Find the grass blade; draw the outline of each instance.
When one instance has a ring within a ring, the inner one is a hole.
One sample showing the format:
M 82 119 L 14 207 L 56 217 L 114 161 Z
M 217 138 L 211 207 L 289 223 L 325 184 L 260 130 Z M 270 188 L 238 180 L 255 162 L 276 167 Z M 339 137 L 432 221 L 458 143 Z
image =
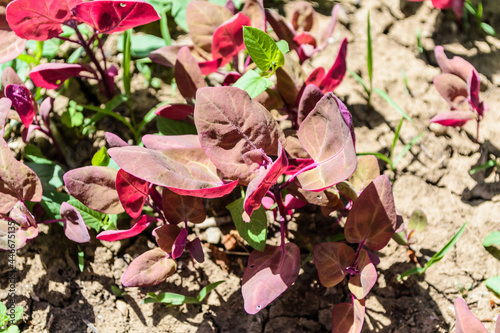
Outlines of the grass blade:
M 401 159 L 411 148 L 414 144 L 418 142 L 423 135 L 424 133 L 422 132 L 414 138 L 408 143 L 404 146 L 402 150 L 396 157 L 393 161 L 393 165 L 395 169 L 397 165 Z
M 367 66 L 369 78 L 370 86 L 370 91 L 372 90 L 373 84 L 372 86 L 373 78 L 373 62 L 372 41 L 371 33 L 370 18 L 370 13 L 368 10 L 367 19 Z
M 352 71 L 353 70 L 348 69 L 349 74 L 359 83 L 361 84 L 367 95 L 369 97 L 371 93 L 370 94 L 370 89 L 369 89 L 364 81 L 359 75 Z
M 357 153 L 357 157 L 358 156 L 372 155 L 381 160 L 382 160 L 388 164 L 391 165 L 391 160 L 386 156 L 381 153 L 371 152 L 363 152 L 361 153 Z
M 392 106 L 406 119 L 413 123 L 414 123 L 413 119 L 400 107 L 395 102 L 386 92 L 378 88 L 377 88 L 373 91 L 377 93 L 384 99 Z

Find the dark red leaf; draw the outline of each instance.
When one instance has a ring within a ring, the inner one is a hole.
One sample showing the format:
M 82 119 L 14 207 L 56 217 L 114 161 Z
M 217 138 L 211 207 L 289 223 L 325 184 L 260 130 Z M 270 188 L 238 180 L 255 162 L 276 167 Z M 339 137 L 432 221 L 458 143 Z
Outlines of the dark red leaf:
M 140 216 L 145 202 L 148 195 L 149 183 L 128 173 L 121 168 L 117 173 L 115 186 L 121 203 L 126 212 L 133 218 L 136 218 Z
M 366 250 L 361 249 L 357 262 L 357 266 L 359 274 L 352 277 L 349 281 L 348 285 L 349 289 L 356 298 L 361 299 L 365 298 L 376 282 L 378 277 L 377 272 L 375 266 Z
M 152 233 L 155 238 L 158 245 L 164 252 L 168 253 L 172 253 L 172 247 L 175 241 L 181 230 L 178 226 L 171 224 L 166 224 L 161 226 L 154 229 Z
M 89 69 L 87 67 L 77 64 L 53 63 L 48 63 L 46 64 L 39 65 L 32 69 L 29 75 L 34 84 L 38 87 L 49 89 L 56 89 L 64 83 L 68 79 L 71 77 L 80 77 L 82 72 L 89 72 Z
M 267 20 L 280 40 L 284 40 L 288 43 L 290 50 L 297 49 L 298 45 L 294 40 L 295 32 L 292 26 L 288 24 L 284 18 L 280 15 L 274 11 L 269 9 L 265 9 L 265 16 Z
M 61 218 L 65 220 L 64 223 L 64 230 L 66 237 L 75 242 L 80 243 L 90 242 L 90 236 L 88 232 L 87 228 L 81 215 L 79 211 L 74 207 L 66 202 L 62 202 L 60 209 Z
M 27 39 L 43 41 L 58 36 L 62 31 L 61 25 L 72 17 L 71 8 L 83 0 L 40 0 L 36 1 L 30 0 L 15 0 L 8 4 L 6 12 L 9 25 L 16 35 L 22 38 Z
M 158 108 L 155 112 L 158 115 L 164 118 L 175 120 L 184 120 L 187 116 L 192 115 L 194 111 L 194 107 L 186 104 L 169 104 Z
M 225 77 L 222 85 L 225 86 L 230 86 L 234 84 L 240 77 L 241 79 L 241 74 L 237 72 L 228 72 Z
M 299 158 L 295 159 L 289 159 L 289 165 L 286 171 L 285 172 L 286 175 L 293 175 L 304 168 L 311 165 L 315 163 L 313 159 L 302 159 Z
M 314 85 L 320 87 L 321 83 L 325 77 L 325 69 L 322 67 L 317 67 L 311 72 L 305 81 L 304 86 L 310 85 Z
M 243 26 L 249 26 L 251 23 L 249 18 L 241 13 L 237 14 L 216 29 L 213 36 L 212 47 L 212 58 L 214 59 L 223 58 L 221 65 L 228 63 L 232 58 L 232 57 L 245 48 L 245 45 L 243 41 Z
M 194 99 L 198 89 L 206 86 L 206 83 L 196 60 L 187 46 L 180 48 L 175 65 L 174 73 L 176 80 L 177 86 L 182 96 L 187 99 Z
M 166 253 L 159 248 L 155 248 L 144 253 L 132 261 L 131 263 L 122 276 L 121 283 L 127 287 L 144 287 L 153 286 L 165 281 L 170 276 L 174 274 L 177 268 L 175 260 L 168 258 Z
M 309 33 L 307 32 L 303 32 L 294 36 L 294 40 L 298 45 L 307 44 L 311 45 L 314 48 L 316 48 L 316 42 L 315 38 Z
M 321 284 L 326 287 L 332 287 L 343 281 L 347 273 L 346 268 L 354 263 L 355 259 L 355 251 L 349 246 L 347 244 L 335 242 L 324 242 L 314 246 L 313 253 L 314 262 L 318 273 Z
M 332 313 L 332 333 L 360 333 L 364 322 L 365 310 L 365 300 L 358 300 L 354 299 L 353 304 L 347 303 L 341 303 L 335 305 Z
M 12 105 L 19 115 L 25 127 L 28 128 L 32 123 L 36 113 L 35 105 L 33 99 L 29 90 L 24 85 L 10 84 L 5 87 L 5 96 L 12 101 Z
M 479 78 L 478 73 L 474 70 L 468 81 L 469 91 L 470 100 L 471 106 L 476 110 L 480 109 L 479 108 L 480 102 L 479 98 L 480 86 L 480 82 Z
M 474 112 L 470 111 L 446 111 L 448 112 L 443 112 L 433 117 L 429 122 L 436 123 L 446 126 L 460 127 L 464 126 L 467 121 L 478 118 Z
M 174 259 L 176 259 L 182 255 L 185 247 L 187 243 L 187 238 L 188 232 L 186 228 L 183 228 L 179 233 L 176 238 L 172 246 L 172 250 L 171 257 Z
M 190 253 L 192 258 L 198 262 L 203 263 L 205 258 L 204 255 L 203 248 L 201 242 L 199 238 L 196 238 L 192 241 L 188 242 L 186 246 Z
M 326 75 L 321 83 L 320 87 L 324 93 L 336 90 L 335 89 L 339 86 L 343 79 L 345 75 L 347 68 L 346 64 L 347 48 L 348 43 L 345 37 L 342 42 L 336 59 L 334 63 Z
M 127 1 L 96 0 L 88 2 L 82 2 L 76 5 L 72 10 L 77 19 L 91 26 L 100 33 L 105 33 L 109 34 L 126 30 L 155 21 L 159 20 L 160 17 L 153 6 L 143 1 Z
M 188 221 L 194 223 L 200 223 L 204 222 L 206 218 L 206 214 L 202 198 L 189 196 L 185 196 L 177 194 L 165 187 L 162 194 L 162 208 L 168 222 L 172 224 L 177 224 L 181 222 Z
M 105 241 L 115 241 L 130 238 L 138 235 L 148 227 L 150 223 L 146 215 L 143 215 L 130 229 L 124 230 L 107 230 L 102 232 L 96 236 L 97 239 Z
M 208 75 L 212 73 L 217 71 L 219 67 L 221 67 L 223 62 L 223 58 L 216 58 L 216 59 L 198 62 L 198 65 L 203 75 Z

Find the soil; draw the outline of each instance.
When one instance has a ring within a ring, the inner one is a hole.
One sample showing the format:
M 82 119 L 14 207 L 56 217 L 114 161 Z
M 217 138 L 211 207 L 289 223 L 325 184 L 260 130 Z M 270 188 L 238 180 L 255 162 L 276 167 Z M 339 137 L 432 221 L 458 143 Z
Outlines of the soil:
M 474 314 L 481 319 L 490 332 L 494 331 L 495 318 L 500 312 L 500 299 L 486 288 L 484 280 L 500 273 L 500 261 L 484 249 L 481 242 L 487 234 L 500 228 L 500 182 L 498 174 L 481 172 L 471 176 L 468 171 L 493 156 L 500 157 L 500 39 L 491 36 L 485 37 L 471 27 L 469 32 L 458 26 L 452 12 L 435 10 L 429 1 L 418 3 L 396 0 L 343 0 L 338 24 L 330 45 L 307 64 L 305 69 L 319 66 L 330 67 L 342 38 L 348 37 L 348 68 L 367 80 L 366 59 L 366 16 L 370 11 L 374 63 L 373 86 L 387 92 L 416 122 L 404 122 L 396 152 L 422 131 L 423 137 L 399 163 L 395 171 L 384 170 L 393 182 L 396 207 L 407 222 L 414 208 L 421 208 L 426 213 L 429 223 L 426 230 L 418 234 L 413 248 L 421 265 L 446 244 L 466 221 L 467 227 L 459 242 L 437 263 L 420 276 L 414 275 L 402 281 L 397 280 L 398 275 L 416 265 L 409 261 L 407 248 L 392 241 L 379 253 L 378 282 L 366 299 L 366 317 L 363 332 L 454 332 L 453 300 L 463 296 Z M 221 243 L 206 249 L 207 261 L 193 266 L 187 255 L 180 258 L 178 272 L 162 284 L 151 288 L 127 288 L 125 295 L 115 296 L 110 287 L 121 286 L 120 278 L 131 260 L 156 244 L 147 231 L 136 238 L 118 242 L 98 242 L 92 233 L 92 243 L 80 245 L 85 254 L 85 270 L 79 272 L 76 245 L 65 238 L 58 225 L 43 226 L 39 235 L 32 243 L 18 251 L 16 259 L 18 304 L 25 308 L 21 330 L 28 333 L 57 332 L 331 332 L 331 311 L 334 304 L 350 301 L 344 285 L 326 289 L 320 284 L 306 245 L 320 241 L 333 223 L 333 218 L 323 218 L 320 212 L 303 209 L 296 214 L 291 225 L 291 237 L 301 248 L 304 262 L 296 283 L 266 308 L 254 316 L 244 312 L 240 283 L 250 248 L 225 251 Z M 456 55 L 470 61 L 481 74 L 481 97 L 491 106 L 480 126 L 479 144 L 474 141 L 476 129 L 472 121 L 462 129 L 429 126 L 429 120 L 439 112 L 447 110 L 448 106 L 432 85 L 433 78 L 440 73 L 433 53 L 434 45 L 443 45 L 449 56 Z M 349 74 L 335 93 L 346 103 L 354 118 L 357 151 L 387 153 L 402 115 L 375 93 L 369 107 L 362 87 Z M 141 303 L 148 292 L 173 292 L 195 297 L 202 287 L 220 280 L 225 280 L 202 304 L 171 307 Z M 219 217 L 211 229 L 195 228 L 203 242 L 217 233 L 229 234 L 231 227 L 227 218 Z M 151 88 L 137 96 L 149 106 L 170 98 L 171 88 L 166 86 L 157 91 Z M 494 0 L 484 1 L 484 18 L 500 32 L 500 4 Z M 0 300 L 7 300 L 8 281 L 7 252 L 0 254 Z M 326 25 L 333 3 L 327 0 L 312 3 L 321 14 L 320 25 Z M 289 12 L 294 3 L 265 4 Z M 417 45 L 417 28 L 420 32 L 423 52 L 419 53 Z M 405 87 L 402 71 L 407 77 L 409 92 Z M 142 87 L 142 78 L 137 74 L 138 87 Z

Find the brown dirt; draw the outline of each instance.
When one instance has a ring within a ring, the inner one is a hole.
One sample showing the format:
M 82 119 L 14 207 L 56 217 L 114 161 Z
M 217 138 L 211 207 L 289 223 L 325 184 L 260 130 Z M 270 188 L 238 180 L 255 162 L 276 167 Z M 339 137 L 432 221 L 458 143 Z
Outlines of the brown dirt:
M 307 66 L 330 66 L 343 36 L 349 39 L 348 67 L 366 78 L 366 18 L 368 9 L 371 15 L 374 55 L 374 86 L 384 90 L 415 119 L 415 124 L 405 122 L 400 136 L 405 143 L 423 131 L 424 136 L 401 161 L 395 172 L 385 171 L 393 181 L 396 207 L 407 221 L 414 208 L 422 208 L 430 220 L 427 229 L 419 235 L 415 246 L 420 263 L 424 263 L 447 242 L 467 220 L 467 229 L 458 243 L 442 260 L 421 276 L 412 276 L 399 283 L 396 277 L 411 267 L 405 248 L 392 241 L 379 253 L 378 282 L 367 298 L 364 332 L 454 332 L 453 300 L 458 296 L 464 297 L 475 315 L 492 331 L 500 302 L 484 285 L 485 278 L 500 274 L 500 262 L 480 245 L 485 236 L 500 227 L 500 184 L 498 176 L 481 173 L 473 177 L 468 172 L 472 167 L 485 162 L 486 153 L 498 154 L 500 146 L 500 60 L 500 39 L 461 32 L 450 13 L 433 9 L 431 3 L 410 3 L 403 0 L 344 0 L 333 43 Z M 78 270 L 76 245 L 65 238 L 59 225 L 44 228 L 34 242 L 17 252 L 18 281 L 17 285 L 18 303 L 25 308 L 23 332 L 92 332 L 86 321 L 100 333 L 125 332 L 325 332 L 331 330 L 331 310 L 334 304 L 349 300 L 345 285 L 327 289 L 320 285 L 312 262 L 305 262 L 295 285 L 255 316 L 245 314 L 239 283 L 247 260 L 245 253 L 230 253 L 227 270 L 212 257 L 194 266 L 185 256 L 179 260 L 179 272 L 155 288 L 128 288 L 126 296 L 116 297 L 110 287 L 119 284 L 121 276 L 132 259 L 155 244 L 149 232 L 134 239 L 112 243 L 95 241 L 82 246 L 85 253 L 85 271 Z M 483 98 L 491 107 L 481 125 L 480 144 L 474 143 L 475 125 L 471 123 L 462 129 L 429 127 L 429 119 L 448 107 L 432 85 L 432 80 L 439 72 L 433 53 L 434 45 L 443 45 L 449 54 L 461 56 L 471 62 L 481 74 Z M 348 75 L 336 92 L 353 112 L 358 152 L 388 152 L 397 124 L 402 116 L 375 93 L 372 100 L 373 109 L 368 108 L 362 87 Z M 226 281 L 201 304 L 166 308 L 156 304 L 141 304 L 147 292 L 176 292 L 195 297 L 202 286 L 220 280 Z M 318 218 L 320 214 L 305 210 L 296 216 L 294 237 L 300 246 L 305 244 L 300 235 L 318 237 L 318 230 L 327 230 L 332 220 Z M 485 1 L 485 17 L 500 32 L 500 5 L 493 0 Z M 6 300 L 8 287 L 7 253 L 0 253 L 0 300 Z M 330 14 L 331 1 L 320 1 L 315 5 L 322 14 Z M 421 30 L 424 53 L 417 53 L 416 30 Z M 163 101 L 170 93 L 170 87 L 166 87 L 155 97 Z M 411 96 L 406 92 L 401 70 L 407 74 Z M 206 239 L 206 230 L 198 229 L 202 239 Z M 309 252 L 303 247 L 303 261 Z M 403 148 L 399 142 L 396 153 Z M 283 7 L 289 11 L 291 3 Z

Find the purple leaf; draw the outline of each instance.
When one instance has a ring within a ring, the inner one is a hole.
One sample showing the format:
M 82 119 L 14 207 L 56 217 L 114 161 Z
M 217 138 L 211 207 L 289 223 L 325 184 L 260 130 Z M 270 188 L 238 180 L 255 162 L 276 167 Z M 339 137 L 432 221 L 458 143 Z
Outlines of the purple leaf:
M 185 104 L 170 104 L 158 108 L 154 113 L 164 118 L 175 120 L 183 120 L 187 117 L 193 114 L 194 110 L 193 106 Z
M 26 39 L 21 38 L 16 35 L 15 32 L 8 30 L 0 30 L 0 64 L 14 59 L 18 57 L 25 49 L 26 43 Z
M 183 47 L 187 47 L 191 50 L 194 47 L 191 45 L 168 45 L 151 52 L 148 56 L 152 61 L 161 65 L 168 67 L 174 67 L 177 57 L 179 50 Z
M 226 21 L 230 19 L 233 15 L 227 8 L 219 5 L 204 1 L 190 1 L 186 10 L 186 19 L 189 30 L 189 34 L 196 48 L 204 58 L 210 59 L 212 52 L 212 40 L 216 29 Z
M 169 254 L 172 253 L 172 248 L 177 237 L 182 230 L 177 226 L 172 224 L 166 224 L 161 226 L 154 229 L 152 233 L 155 238 L 158 245 L 163 251 Z
M 348 287 L 350 291 L 354 294 L 356 298 L 361 299 L 365 298 L 376 282 L 378 277 L 377 272 L 375 266 L 366 250 L 361 249 L 358 259 L 357 263 L 358 263 L 357 267 L 359 271 L 359 274 L 352 277 L 349 281 Z
M 188 221 L 196 224 L 204 222 L 206 218 L 206 214 L 202 198 L 196 197 L 179 195 L 164 187 L 162 195 L 163 204 L 162 205 L 163 211 L 168 222 L 172 224 L 177 224 L 181 222 Z
M 331 14 L 331 15 L 329 23 L 321 33 L 319 50 L 323 49 L 328 45 L 328 41 L 331 36 L 332 35 L 336 25 L 337 21 L 338 13 L 340 9 L 340 4 L 336 4 L 333 8 Z
M 183 228 L 179 233 L 176 238 L 172 246 L 172 251 L 171 255 L 173 259 L 176 259 L 182 255 L 185 247 L 187 243 L 187 238 L 188 232 L 186 228 Z
M 291 15 L 292 19 L 291 18 L 293 28 L 297 31 L 311 31 L 316 24 L 317 26 L 317 14 L 316 12 L 310 3 L 304 1 L 300 1 L 295 4 Z
M 116 241 L 133 237 L 138 235 L 147 228 L 150 224 L 146 215 L 143 215 L 130 229 L 124 230 L 107 230 L 100 233 L 95 237 L 98 239 L 104 241 Z
M 337 57 L 334 63 L 323 79 L 319 87 L 321 88 L 324 93 L 330 92 L 335 90 L 341 83 L 345 75 L 347 68 L 346 64 L 347 48 L 348 43 L 346 37 L 342 41 Z
M 245 311 L 250 314 L 255 314 L 265 307 L 285 291 L 289 287 L 293 284 L 298 275 L 300 266 L 300 249 L 293 243 L 287 243 L 285 246 L 285 253 L 282 261 L 282 249 L 278 246 L 267 246 L 263 252 L 253 250 L 248 260 L 248 265 L 244 273 L 242 281 L 242 291 Z
M 89 25 L 99 32 L 109 34 L 126 30 L 155 21 L 159 20 L 160 16 L 155 10 L 153 6 L 143 1 L 130 1 L 126 0 L 118 1 L 96 0 L 88 2 L 81 2 L 75 6 L 72 10 L 76 18 L 80 21 Z
M 286 157 L 286 154 L 280 143 L 279 153 L 277 159 L 270 165 L 268 165 L 259 169 L 257 177 L 252 180 L 248 185 L 244 202 L 244 209 L 249 218 L 251 216 L 253 211 L 257 209 L 261 206 L 262 200 L 272 185 L 275 185 L 277 180 L 286 170 L 288 166 L 288 161 Z
M 136 218 L 140 216 L 145 202 L 148 196 L 149 183 L 126 172 L 121 168 L 117 173 L 115 186 L 120 202 L 125 210 L 132 218 Z
M 444 48 L 441 46 L 435 46 L 435 53 L 436 59 L 443 73 L 449 73 L 460 77 L 463 81 L 467 82 L 470 76 L 475 69 L 469 62 L 460 57 L 456 56 L 451 59 L 447 58 L 444 52 Z
M 345 224 L 344 231 L 346 239 L 349 243 L 361 243 L 373 251 L 377 251 L 385 247 L 395 232 L 397 221 L 393 195 L 390 181 L 386 175 L 381 175 L 371 183 L 366 188 L 354 202 Z
M 469 107 L 467 100 L 468 94 L 469 89 L 465 81 L 461 80 L 458 76 L 452 74 L 444 73 L 446 74 L 441 74 L 435 77 L 434 81 L 434 85 L 440 94 L 449 104 L 455 108 L 461 108 L 460 105 L 462 102 L 466 111 Z
M 448 126 L 461 127 L 468 121 L 477 118 L 477 116 L 474 112 L 470 111 L 446 111 L 448 112 L 443 112 L 433 117 L 429 122 L 440 124 L 444 126 Z
M 175 260 L 168 258 L 166 253 L 159 248 L 155 248 L 144 253 L 132 261 L 122 276 L 121 283 L 126 287 L 145 287 L 157 285 L 166 280 L 170 276 L 174 274 L 177 268 Z
M 54 63 L 48 63 L 46 64 L 38 65 L 30 71 L 29 75 L 34 84 L 38 87 L 49 89 L 56 89 L 62 85 L 65 81 L 71 77 L 80 77 L 82 72 L 94 72 L 90 68 L 82 65 L 76 64 Z
M 201 148 L 201 146 L 197 135 L 170 135 L 166 136 L 152 135 L 147 135 L 143 136 L 142 140 L 145 146 L 149 149 L 165 151 L 170 149 L 181 148 Z
M 10 212 L 9 217 L 15 221 L 16 223 L 20 224 L 22 228 L 26 229 L 30 227 L 34 227 L 38 226 L 33 216 L 26 206 L 23 202 L 20 201 L 16 203 L 16 204 Z
M 192 241 L 188 242 L 186 246 L 190 253 L 191 257 L 199 263 L 203 263 L 205 259 L 203 249 L 201 242 L 199 238 L 196 238 Z
M 228 178 L 234 180 L 239 180 L 240 184 L 247 185 L 256 175 L 252 173 L 244 161 L 242 156 L 249 151 L 261 149 L 268 155 L 276 156 L 278 152 L 278 143 L 282 132 L 269 112 L 260 104 L 252 100 L 246 92 L 238 88 L 232 87 L 217 87 L 213 88 L 202 88 L 197 92 L 194 116 L 200 142 L 203 149 L 213 162 L 216 167 Z
M 332 316 L 332 333 L 360 333 L 364 322 L 365 310 L 365 300 L 358 300 L 354 299 L 352 304 L 348 303 L 344 303 L 336 304 L 333 309 Z
M 33 124 L 29 125 L 29 127 L 25 127 L 23 128 L 21 133 L 22 139 L 24 143 L 27 143 L 31 134 L 38 126 L 37 126 Z
M 324 95 L 322 91 L 316 86 L 312 84 L 308 84 L 305 88 L 300 99 L 297 112 L 297 124 L 300 126 L 303 121 L 307 116 L 316 106 L 318 102 Z
M 18 201 L 29 201 L 38 202 L 42 200 L 42 184 L 35 172 L 22 163 L 16 160 L 4 139 L 0 137 L 0 213 L 6 214 L 15 206 Z
M 243 41 L 243 26 L 249 26 L 251 23 L 249 18 L 241 13 L 237 14 L 216 29 L 213 36 L 212 49 L 212 59 L 223 58 L 221 65 L 225 64 L 232 60 L 232 57 L 245 48 L 245 45 Z
M 302 189 L 313 191 L 318 191 L 329 187 L 350 177 L 356 168 L 357 159 L 351 130 L 345 121 L 336 99 L 332 93 L 328 93 L 319 101 L 313 111 L 308 115 L 299 128 L 298 135 L 300 141 L 305 149 L 314 160 L 317 167 L 299 174 L 297 178 Z
M 88 166 L 71 170 L 65 173 L 63 177 L 65 185 L 69 193 L 89 208 L 105 214 L 118 214 L 124 212 L 124 208 L 121 204 L 115 185 L 117 170 L 108 167 L 98 166 Z
M 304 168 L 314 164 L 315 163 L 313 159 L 303 159 L 298 158 L 294 159 L 289 159 L 289 165 L 285 173 L 287 175 L 292 175 L 298 172 Z
M 183 195 L 188 195 L 207 198 L 221 197 L 231 192 L 233 188 L 237 185 L 237 181 L 229 183 L 224 182 L 219 176 L 215 166 L 201 148 L 186 148 L 170 149 L 166 151 L 157 151 L 140 147 L 134 147 L 110 148 L 108 152 L 115 162 L 122 168 L 129 173 L 137 177 L 157 185 L 170 188 L 174 192 Z
M 325 77 L 325 69 L 322 67 L 317 67 L 311 72 L 305 81 L 304 86 L 313 85 L 317 86 L 318 87 L 320 86 Z
M 1 98 L 0 99 L 0 137 L 3 137 L 5 129 L 5 126 L 7 119 L 12 103 L 10 99 L 3 97 Z
M 60 209 L 61 218 L 65 220 L 64 223 L 64 230 L 66 237 L 75 242 L 80 243 L 90 242 L 90 236 L 88 232 L 87 228 L 81 215 L 79 211 L 74 207 L 66 202 L 62 202 Z
M 265 17 L 280 40 L 284 40 L 288 43 L 290 50 L 297 49 L 298 45 L 294 40 L 295 32 L 292 26 L 289 25 L 283 17 L 274 11 L 269 9 L 265 9 Z
M 222 66 L 223 60 L 223 58 L 216 58 L 216 59 L 198 62 L 198 65 L 203 75 L 208 75 L 214 72 L 216 72 L 218 68 Z
M 188 47 L 182 47 L 178 53 L 174 71 L 178 89 L 183 97 L 189 100 L 195 98 L 197 89 L 207 86 L 206 83 L 196 60 L 191 53 Z
M 49 129 L 50 127 L 50 118 L 49 114 L 52 109 L 52 107 L 54 99 L 50 97 L 46 97 L 43 101 L 40 106 L 39 110 L 39 114 L 46 128 Z
M 461 298 L 457 298 L 454 303 L 456 318 L 456 333 L 489 333 L 479 319 L 475 317 L 469 309 L 466 302 Z
M 470 102 L 472 107 L 476 110 L 478 110 L 480 105 L 479 95 L 480 89 L 480 82 L 479 78 L 478 73 L 474 70 L 468 81 L 469 90 Z M 482 116 L 482 114 L 479 115 Z
M 251 26 L 259 29 L 266 32 L 266 16 L 265 14 L 263 0 L 246 0 L 243 8 L 241 12 L 251 19 Z
M 314 246 L 313 253 L 314 262 L 318 273 L 321 284 L 326 287 L 332 287 L 343 281 L 347 273 L 346 268 L 354 264 L 355 258 L 355 251 L 349 246 L 347 244 L 335 242 L 324 242 L 326 243 L 321 243 Z
M 5 96 L 12 101 L 12 105 L 19 115 L 25 127 L 29 127 L 32 123 L 36 113 L 35 105 L 33 99 L 29 90 L 24 85 L 10 84 L 5 87 Z
M 125 147 L 130 145 L 122 139 L 117 135 L 113 133 L 109 132 L 106 132 L 105 134 L 105 138 L 107 142 L 110 147 Z
M 11 29 L 20 37 L 26 39 L 42 41 L 58 36 L 62 31 L 61 25 L 72 17 L 71 8 L 83 0 L 41 0 L 37 1 L 27 0 L 16 0 L 9 3 L 6 10 L 7 20 Z

